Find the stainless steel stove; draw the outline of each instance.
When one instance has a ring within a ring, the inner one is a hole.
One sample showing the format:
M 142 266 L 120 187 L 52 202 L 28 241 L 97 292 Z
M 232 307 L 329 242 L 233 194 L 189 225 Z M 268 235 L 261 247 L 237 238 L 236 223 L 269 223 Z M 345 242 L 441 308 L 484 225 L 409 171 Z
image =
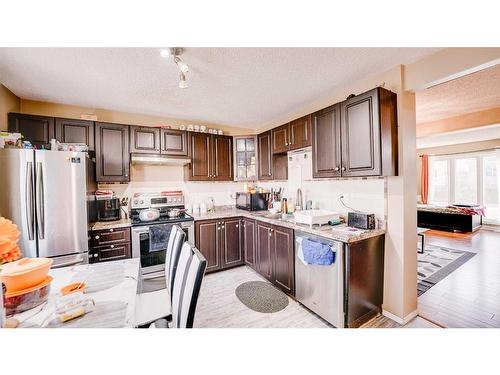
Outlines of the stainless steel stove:
M 182 191 L 164 191 L 160 192 L 135 193 L 131 201 L 130 217 L 132 221 L 132 256 L 140 259 L 142 275 L 144 279 L 150 279 L 164 276 L 164 266 L 165 262 L 166 248 L 154 251 L 150 251 L 150 241 L 149 230 L 151 226 L 162 225 L 169 231 L 173 225 L 178 224 L 186 233 L 187 241 L 194 241 L 194 219 L 183 211 L 185 209 L 184 202 L 184 197 Z

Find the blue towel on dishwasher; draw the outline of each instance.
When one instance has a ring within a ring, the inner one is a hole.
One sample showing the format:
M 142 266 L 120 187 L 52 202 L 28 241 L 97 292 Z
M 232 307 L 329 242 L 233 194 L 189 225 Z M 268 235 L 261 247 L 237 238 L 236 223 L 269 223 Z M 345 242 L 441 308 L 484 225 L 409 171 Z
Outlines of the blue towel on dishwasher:
M 304 259 L 308 264 L 323 265 L 332 265 L 335 261 L 335 254 L 329 245 L 318 242 L 304 238 L 301 245 Z

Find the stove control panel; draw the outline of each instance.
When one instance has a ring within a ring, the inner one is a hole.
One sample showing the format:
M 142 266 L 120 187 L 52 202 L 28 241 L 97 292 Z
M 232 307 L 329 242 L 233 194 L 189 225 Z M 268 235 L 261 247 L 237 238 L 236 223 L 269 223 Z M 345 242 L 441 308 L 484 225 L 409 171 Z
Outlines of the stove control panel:
M 142 193 L 135 193 L 131 201 L 131 209 L 150 208 L 166 207 L 175 206 L 184 206 L 184 197 L 181 191 L 172 191 L 174 192 Z

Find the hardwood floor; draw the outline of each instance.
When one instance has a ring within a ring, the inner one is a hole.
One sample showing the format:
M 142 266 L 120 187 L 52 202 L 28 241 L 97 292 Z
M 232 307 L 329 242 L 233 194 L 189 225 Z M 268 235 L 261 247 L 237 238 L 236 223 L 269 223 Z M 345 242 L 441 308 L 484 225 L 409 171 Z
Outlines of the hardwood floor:
M 235 288 L 243 282 L 255 280 L 267 281 L 247 266 L 243 266 L 207 275 L 203 281 L 197 306 L 194 325 L 195 328 L 333 328 L 328 323 L 289 297 L 289 305 L 284 309 L 276 313 L 268 314 L 256 312 L 248 308 L 239 301 L 235 294 Z M 379 316 L 363 326 L 363 328 L 402 328 L 400 325 L 385 317 Z M 404 327 L 406 328 L 431 328 L 436 326 L 418 317 Z
M 430 289 L 418 298 L 418 305 L 419 315 L 444 327 L 457 328 L 475 328 L 484 327 L 491 328 L 500 328 L 500 232 L 480 229 L 476 232 L 467 234 L 442 232 L 433 230 L 426 232 L 426 243 L 456 249 L 477 253 L 477 255 Z

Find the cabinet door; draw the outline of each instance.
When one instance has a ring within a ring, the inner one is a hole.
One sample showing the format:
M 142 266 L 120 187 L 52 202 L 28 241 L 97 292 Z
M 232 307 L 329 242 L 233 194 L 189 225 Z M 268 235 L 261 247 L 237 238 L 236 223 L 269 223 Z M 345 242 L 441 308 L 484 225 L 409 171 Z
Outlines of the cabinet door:
M 376 176 L 381 175 L 381 146 L 380 129 L 378 88 L 370 91 L 347 100 L 343 102 L 341 107 L 342 147 L 342 176 Z
M 223 268 L 239 265 L 243 264 L 244 260 L 243 257 L 243 253 L 241 245 L 241 218 L 233 218 L 231 219 L 227 219 L 222 222 L 221 229 L 222 238 L 221 245 L 221 255 L 222 257 L 221 264 Z
M 69 119 L 55 118 L 55 130 L 56 138 L 59 142 L 66 143 L 82 143 L 86 144 L 89 148 L 89 150 L 94 151 L 94 122 L 85 120 Z
M 188 135 L 190 140 L 189 145 L 189 150 L 191 157 L 191 163 L 187 165 L 188 170 L 188 174 L 187 176 L 189 180 L 198 181 L 207 181 L 212 179 L 211 154 L 211 138 L 209 134 L 199 133 L 192 133 Z
M 93 263 L 98 262 L 102 262 L 120 260 L 132 258 L 131 257 L 130 243 L 126 243 L 124 244 L 115 244 L 103 247 L 97 248 L 92 249 L 93 257 Z
M 133 153 L 152 154 L 156 154 L 160 153 L 160 128 L 149 127 L 131 126 L 130 129 L 130 152 Z
M 243 219 L 242 222 L 243 229 L 242 232 L 242 242 L 245 261 L 246 264 L 256 270 L 257 270 L 256 263 L 256 257 L 255 234 L 255 221 L 250 219 Z
M 340 114 L 340 105 L 334 105 L 313 114 L 312 119 L 312 146 L 313 168 L 313 177 L 317 178 L 322 177 L 341 177 L 341 137 Z
M 212 179 L 215 181 L 233 181 L 233 160 L 232 137 L 215 135 L 213 137 L 212 148 L 213 146 Z
M 272 230 L 273 234 L 273 283 L 287 293 L 293 295 L 294 293 L 294 250 L 293 229 L 277 226 L 273 226 Z
M 195 245 L 207 260 L 207 267 L 206 272 L 212 272 L 221 269 L 220 244 L 220 240 L 221 222 L 217 220 L 208 220 L 206 221 L 200 221 L 195 223 Z
M 256 231 L 257 253 L 257 262 L 258 266 L 257 269 L 260 274 L 267 279 L 272 282 L 273 280 L 273 264 L 272 260 L 273 238 L 271 230 L 272 228 L 270 224 L 260 222 L 256 220 Z
M 177 156 L 187 156 L 188 152 L 187 147 L 187 132 L 179 130 L 171 129 L 161 129 L 161 153 L 166 155 Z
M 96 125 L 96 182 L 127 182 L 130 180 L 129 175 L 130 162 L 129 145 L 129 125 L 124 125 L 98 122 Z
M 290 122 L 289 129 L 290 136 L 289 143 L 291 150 L 303 148 L 312 145 L 311 128 L 311 116 L 309 115 Z
M 289 124 L 286 124 L 279 127 L 272 129 L 272 153 L 281 153 L 286 152 L 290 149 L 289 145 L 290 141 L 289 132 Z
M 271 131 L 269 131 L 258 135 L 258 180 L 273 180 L 273 167 L 272 163 L 271 142 Z
M 34 145 L 40 146 L 49 144 L 51 139 L 55 137 L 54 121 L 54 117 L 41 116 L 16 113 L 8 113 L 8 132 L 19 132 L 24 136 L 25 140 L 29 141 Z

